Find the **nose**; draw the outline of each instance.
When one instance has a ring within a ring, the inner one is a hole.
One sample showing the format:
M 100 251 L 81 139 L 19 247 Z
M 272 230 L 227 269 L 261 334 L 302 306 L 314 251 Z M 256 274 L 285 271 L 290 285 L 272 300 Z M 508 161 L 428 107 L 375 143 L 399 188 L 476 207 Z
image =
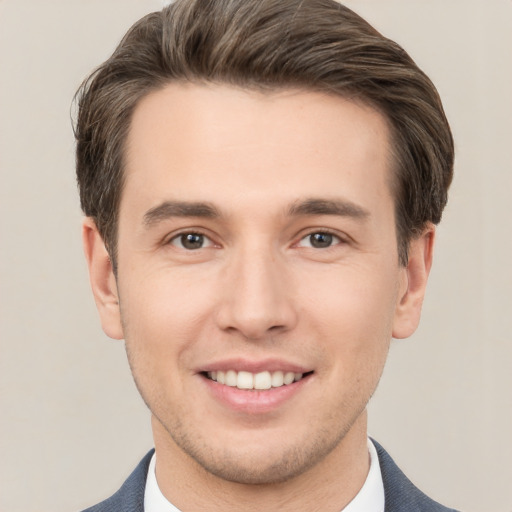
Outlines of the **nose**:
M 222 298 L 217 316 L 219 327 L 226 331 L 239 334 L 244 338 L 250 340 L 263 340 L 274 334 L 292 329 L 297 321 L 297 313 L 294 303 L 294 296 L 291 275 L 284 262 L 267 248 L 263 248 L 244 251 L 234 257 L 234 261 L 230 262 L 223 281 Z

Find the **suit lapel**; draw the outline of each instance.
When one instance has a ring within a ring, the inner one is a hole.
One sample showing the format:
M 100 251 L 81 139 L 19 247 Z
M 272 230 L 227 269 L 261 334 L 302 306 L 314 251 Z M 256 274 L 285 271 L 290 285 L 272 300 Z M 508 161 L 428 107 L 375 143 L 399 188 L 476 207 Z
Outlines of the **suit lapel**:
M 119 490 L 112 496 L 106 500 L 94 506 L 83 511 L 84 512 L 144 512 L 144 495 L 147 476 L 150 460 L 155 450 L 151 450 L 141 461 Z
M 456 512 L 455 510 L 446 508 L 428 497 L 423 493 L 405 476 L 382 446 L 372 439 L 378 453 L 385 494 L 385 512 Z

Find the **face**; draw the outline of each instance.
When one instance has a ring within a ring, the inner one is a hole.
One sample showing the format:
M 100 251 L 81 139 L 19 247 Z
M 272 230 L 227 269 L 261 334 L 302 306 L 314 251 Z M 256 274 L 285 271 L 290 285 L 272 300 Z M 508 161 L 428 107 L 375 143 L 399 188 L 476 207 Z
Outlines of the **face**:
M 367 107 L 320 93 L 290 90 L 264 94 L 226 87 L 173 84 L 144 98 L 135 111 L 127 143 L 125 178 L 119 217 L 117 280 L 113 276 L 94 226 L 86 223 L 85 240 L 92 280 L 105 331 L 114 338 L 124 337 L 135 382 L 153 415 L 158 454 L 159 444 L 226 480 L 249 483 L 266 483 L 290 479 L 322 464 L 340 450 L 345 439 L 364 421 L 365 408 L 382 372 L 391 336 L 407 336 L 415 327 L 424 286 L 414 269 L 415 261 L 424 276 L 429 242 L 420 242 L 419 258 L 412 247 L 410 267 L 399 267 L 390 174 L 389 131 L 381 114 Z

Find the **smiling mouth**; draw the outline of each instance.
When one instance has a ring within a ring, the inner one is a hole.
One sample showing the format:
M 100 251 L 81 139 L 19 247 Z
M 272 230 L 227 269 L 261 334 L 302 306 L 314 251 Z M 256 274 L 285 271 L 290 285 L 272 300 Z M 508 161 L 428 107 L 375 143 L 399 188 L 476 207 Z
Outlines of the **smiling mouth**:
M 277 388 L 289 385 L 299 381 L 313 373 L 314 372 L 299 373 L 279 371 L 270 372 L 266 371 L 255 373 L 244 371 L 226 370 L 228 371 L 220 371 L 202 372 L 205 377 L 220 384 L 244 390 L 267 390 L 273 388 Z

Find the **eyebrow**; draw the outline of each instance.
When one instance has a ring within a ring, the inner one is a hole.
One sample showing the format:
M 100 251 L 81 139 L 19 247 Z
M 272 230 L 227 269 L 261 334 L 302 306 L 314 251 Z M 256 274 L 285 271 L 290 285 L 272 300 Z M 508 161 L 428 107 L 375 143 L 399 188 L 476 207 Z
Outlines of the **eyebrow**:
M 291 205 L 288 211 L 288 216 L 327 215 L 332 215 L 348 217 L 363 220 L 370 216 L 370 212 L 358 205 L 348 200 L 336 199 L 331 200 L 314 198 L 309 198 L 302 201 L 296 202 Z
M 206 202 L 193 202 L 168 200 L 150 209 L 144 214 L 143 221 L 144 225 L 148 228 L 164 220 L 175 217 L 194 217 L 211 219 L 215 219 L 221 217 L 221 213 L 213 204 Z M 304 200 L 295 202 L 288 209 L 287 215 L 291 217 L 296 216 L 321 215 L 332 215 L 350 217 L 363 220 L 369 217 L 370 213 L 360 206 L 350 201 L 338 199 L 333 200 L 313 198 L 309 198 Z
M 147 228 L 159 222 L 174 217 L 195 217 L 213 219 L 221 216 L 217 208 L 208 202 L 197 202 L 175 201 L 164 201 L 164 202 L 152 208 L 145 213 L 143 219 L 144 224 Z

